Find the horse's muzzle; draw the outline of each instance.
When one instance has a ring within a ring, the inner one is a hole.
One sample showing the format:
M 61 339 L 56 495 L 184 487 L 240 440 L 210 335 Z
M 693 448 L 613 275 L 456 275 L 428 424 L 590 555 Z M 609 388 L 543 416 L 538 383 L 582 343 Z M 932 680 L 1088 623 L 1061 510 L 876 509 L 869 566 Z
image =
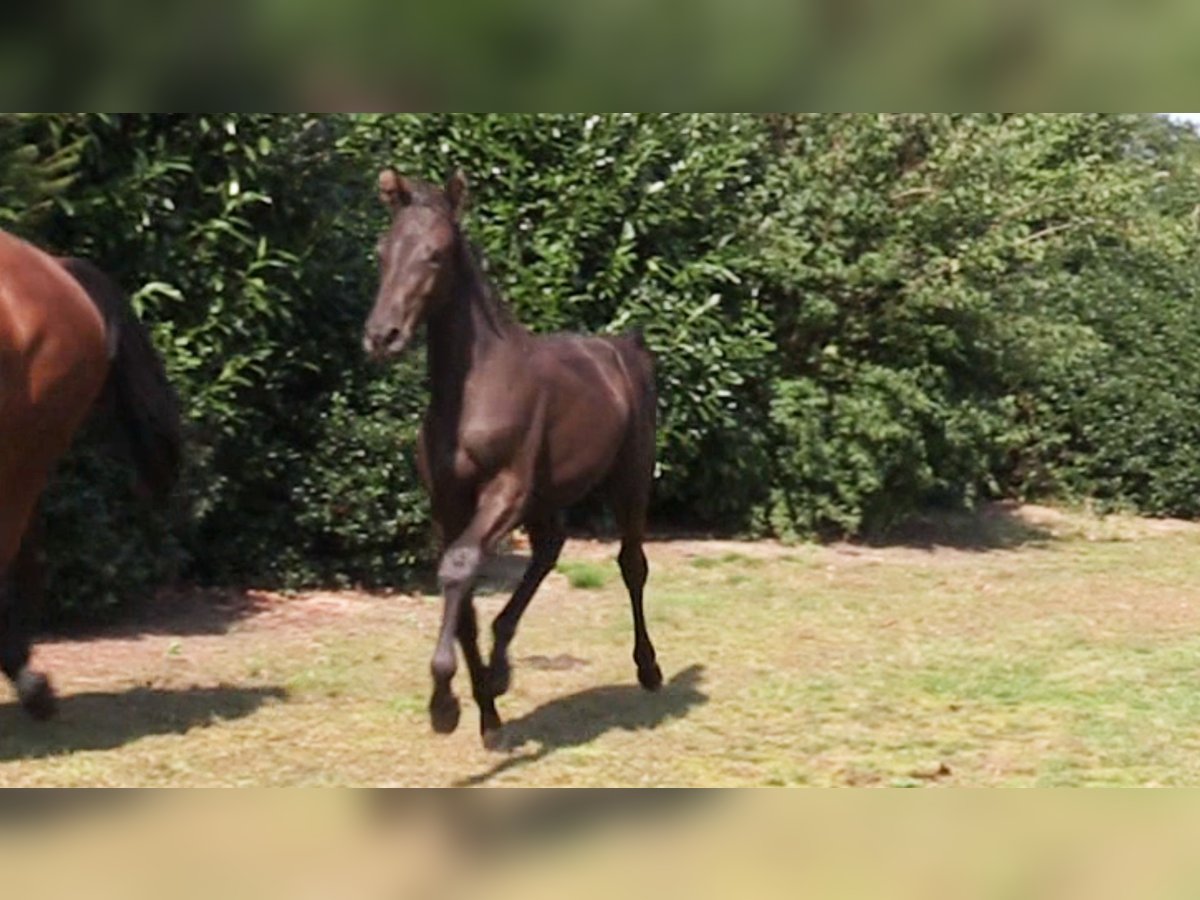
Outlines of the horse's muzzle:
M 364 335 L 363 343 L 364 349 L 369 358 L 375 361 L 380 362 L 398 357 L 406 348 L 409 342 L 411 334 L 398 328 L 392 328 L 382 333 L 375 333 L 369 332 Z

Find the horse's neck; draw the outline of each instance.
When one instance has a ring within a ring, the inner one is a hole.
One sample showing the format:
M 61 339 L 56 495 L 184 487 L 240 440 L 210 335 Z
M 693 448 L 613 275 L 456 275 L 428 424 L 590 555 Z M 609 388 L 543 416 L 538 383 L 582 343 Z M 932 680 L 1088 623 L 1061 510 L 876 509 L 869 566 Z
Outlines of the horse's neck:
M 463 387 L 470 372 L 494 352 L 521 342 L 527 335 L 521 327 L 499 308 L 481 274 L 472 264 L 460 264 L 450 295 L 428 322 L 428 357 L 427 363 L 434 402 L 460 402 Z

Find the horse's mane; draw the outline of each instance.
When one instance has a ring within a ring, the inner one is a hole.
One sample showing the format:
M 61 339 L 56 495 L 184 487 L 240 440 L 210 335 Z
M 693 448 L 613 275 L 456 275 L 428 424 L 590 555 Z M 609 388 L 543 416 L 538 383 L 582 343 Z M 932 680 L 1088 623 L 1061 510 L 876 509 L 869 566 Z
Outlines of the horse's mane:
M 481 250 L 465 235 L 460 226 L 456 226 L 459 230 L 459 242 L 464 266 L 470 279 L 485 303 L 498 320 L 507 325 L 521 327 L 510 305 L 503 298 L 496 289 L 493 282 L 486 269 L 486 262 Z

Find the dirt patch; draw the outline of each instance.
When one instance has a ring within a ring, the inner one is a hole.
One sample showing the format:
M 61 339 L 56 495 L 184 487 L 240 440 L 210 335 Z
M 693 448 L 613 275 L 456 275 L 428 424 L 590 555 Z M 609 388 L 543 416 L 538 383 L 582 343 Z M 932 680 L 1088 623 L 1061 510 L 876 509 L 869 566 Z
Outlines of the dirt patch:
M 162 686 L 183 683 L 206 683 L 205 670 L 218 658 L 248 654 L 261 644 L 297 640 L 297 634 L 335 627 L 347 633 L 385 626 L 425 605 L 421 598 L 407 595 L 383 595 L 352 591 L 319 591 L 287 594 L 265 591 L 230 591 L 196 590 L 163 592 L 156 603 L 134 621 L 110 627 L 45 636 L 35 644 L 34 665 L 50 671 L 61 688 L 81 691 L 100 684 Z
M 1015 508 L 1021 518 L 1032 525 L 1042 527 L 1061 537 L 1081 536 L 1089 540 L 1135 540 L 1143 538 L 1176 535 L 1200 535 L 1200 522 L 1169 518 L 1148 518 L 1125 514 L 1095 515 L 1033 504 L 1023 504 Z
M 671 561 L 688 561 L 698 558 L 721 557 L 756 559 L 779 559 L 799 553 L 798 547 L 771 540 L 745 541 L 718 539 L 678 538 L 653 538 L 645 543 L 645 551 L 653 566 L 654 560 Z M 562 554 L 563 559 L 615 560 L 620 546 L 617 540 L 574 539 L 567 541 Z
M 124 625 L 45 636 L 38 643 L 35 660 L 78 689 L 115 680 L 122 683 L 201 677 L 207 664 L 220 654 L 245 653 L 271 636 L 336 628 L 351 634 L 416 620 L 424 627 L 435 627 L 440 605 L 421 594 L 371 593 L 353 590 L 292 592 L 216 589 L 194 589 L 161 592 L 156 602 Z M 1043 506 L 999 503 L 986 506 L 976 517 L 931 517 L 889 546 L 846 542 L 794 545 L 772 540 L 749 541 L 680 536 L 651 539 L 645 547 L 653 571 L 656 565 L 693 565 L 708 561 L 722 565 L 802 559 L 829 578 L 864 567 L 948 567 L 972 564 L 990 539 L 1002 560 L 1025 540 L 1111 542 L 1200 535 L 1200 523 L 1113 515 L 1104 517 Z M 1086 630 L 1095 635 L 1117 634 L 1134 627 L 1181 630 L 1197 627 L 1200 605 L 1151 583 L 1132 587 L 1119 599 L 1064 594 L 1045 598 L 1042 608 L 1077 614 Z M 528 540 L 516 531 L 503 552 L 484 566 L 479 592 L 480 616 L 493 616 L 522 577 L 528 562 Z M 586 560 L 614 565 L 620 542 L 612 539 L 569 539 L 562 554 L 563 560 Z M 549 574 L 538 595 L 554 603 L 575 593 L 560 572 Z M 574 658 L 531 657 L 526 661 L 531 669 L 564 670 L 587 664 Z M 988 590 L 973 583 L 954 586 L 959 593 Z

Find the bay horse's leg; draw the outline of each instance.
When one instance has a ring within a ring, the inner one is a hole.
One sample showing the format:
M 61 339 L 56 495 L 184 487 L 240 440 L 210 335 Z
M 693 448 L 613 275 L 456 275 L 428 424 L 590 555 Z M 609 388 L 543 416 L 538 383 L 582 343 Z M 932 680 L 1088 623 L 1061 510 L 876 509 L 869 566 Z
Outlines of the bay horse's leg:
M 468 602 L 484 555 L 492 552 L 498 540 L 519 522 L 527 493 L 524 481 L 513 473 L 507 471 L 499 474 L 481 488 L 475 513 L 467 527 L 451 544 L 443 555 L 438 574 L 444 598 L 443 619 L 431 665 L 434 687 L 430 703 L 431 724 L 436 732 L 451 733 L 457 726 L 461 709 L 450 685 L 456 670 L 454 641 L 459 632 L 461 613 L 464 602 Z
M 653 463 L 652 452 L 641 456 L 651 459 L 649 465 L 630 470 L 620 465 L 608 486 L 609 497 L 622 538 L 618 559 L 620 570 L 631 601 L 635 637 L 633 657 L 636 665 L 639 683 L 648 691 L 658 690 L 663 680 L 661 670 L 656 661 L 656 653 L 646 627 L 643 596 L 648 573 L 648 565 L 643 549 L 643 545 Z
M 555 515 L 538 523 L 530 523 L 531 560 L 519 584 L 509 601 L 495 619 L 492 626 L 494 643 L 489 666 L 489 685 L 492 697 L 503 695 L 508 689 L 510 682 L 510 666 L 508 658 L 508 648 L 513 639 L 521 617 L 543 580 L 556 564 L 565 541 L 565 530 L 560 516 Z
M 18 587 L 16 582 L 25 580 L 10 574 L 0 579 L 0 668 L 15 686 L 19 700 L 26 712 L 37 721 L 51 718 L 57 708 L 54 693 L 46 674 L 28 669 L 32 634 L 35 625 L 33 603 Z
M 30 611 L 31 621 L 37 621 L 44 605 L 44 568 L 42 558 L 42 544 L 44 532 L 42 526 L 41 516 L 35 511 L 25 532 L 20 551 L 14 565 L 12 585 L 23 603 Z
M 37 532 L 25 534 L 34 501 L 44 480 L 40 478 L 25 483 L 19 497 L 8 499 L 0 511 L 0 550 L 10 562 L 7 566 L 0 562 L 0 668 L 13 684 L 23 707 L 31 717 L 41 720 L 51 717 L 56 709 L 54 694 L 46 675 L 28 668 L 31 640 L 36 618 L 36 604 L 41 588 L 37 560 Z
M 635 643 L 633 656 L 637 669 L 639 683 L 647 690 L 654 691 L 662 685 L 663 677 L 656 660 L 656 654 L 646 627 L 643 603 L 643 593 L 648 573 L 648 566 L 642 546 L 642 537 L 639 533 L 624 536 L 618 559 L 623 579 L 630 596 L 634 622 Z

